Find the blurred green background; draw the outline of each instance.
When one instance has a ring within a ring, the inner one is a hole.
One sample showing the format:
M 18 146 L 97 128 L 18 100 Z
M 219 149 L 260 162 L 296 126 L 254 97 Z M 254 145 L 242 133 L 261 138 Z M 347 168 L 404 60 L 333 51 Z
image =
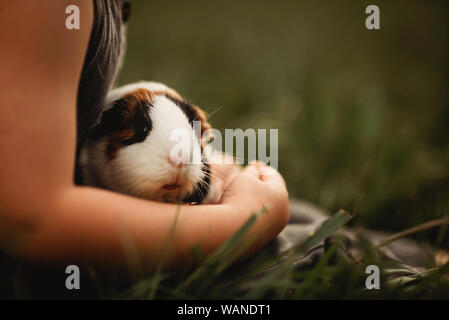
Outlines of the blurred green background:
M 190 1 L 172 0 L 167 2 L 134 0 L 128 32 L 128 51 L 120 79 L 121 84 L 142 80 L 153 80 L 168 84 L 188 99 L 213 115 L 210 120 L 215 128 L 279 128 L 279 170 L 286 179 L 291 196 L 303 198 L 334 212 L 341 208 L 350 212 L 357 211 L 356 224 L 373 228 L 399 230 L 449 213 L 449 58 L 449 2 L 424 0 L 392 1 L 290 1 L 259 0 L 255 1 Z M 381 30 L 371 31 L 365 29 L 365 7 L 370 4 L 378 5 L 381 12 Z

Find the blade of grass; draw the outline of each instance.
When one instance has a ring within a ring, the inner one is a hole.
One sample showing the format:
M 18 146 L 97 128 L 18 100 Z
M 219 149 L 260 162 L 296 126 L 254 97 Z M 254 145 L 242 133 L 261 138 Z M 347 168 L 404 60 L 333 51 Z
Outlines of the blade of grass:
M 259 269 L 268 267 L 274 263 L 272 262 L 279 262 L 279 259 L 288 256 L 294 255 L 295 258 L 302 254 L 304 254 L 310 249 L 333 234 L 345 225 L 353 216 L 347 212 L 343 210 L 339 210 L 339 211 L 326 220 L 311 234 L 308 237 L 291 248 L 281 253 L 276 257 L 268 261 L 262 265 Z
M 288 273 L 293 264 L 294 261 L 298 259 L 301 255 L 306 253 L 310 249 L 333 234 L 346 224 L 352 217 L 350 214 L 343 210 L 340 210 L 335 214 L 321 224 L 309 237 L 302 241 L 297 245 L 282 253 L 262 264 L 253 268 L 253 269 L 231 282 L 228 287 L 238 287 L 238 286 L 254 277 L 268 268 L 277 264 L 281 265 L 276 270 L 271 271 L 269 275 L 263 278 L 265 282 L 269 283 L 275 281 L 276 278 L 280 277 L 287 272 Z M 260 293 L 251 296 L 252 299 L 255 296 L 260 296 Z M 284 259 L 285 255 L 289 258 Z
M 323 275 L 323 271 L 324 267 L 328 264 L 329 259 L 334 255 L 337 249 L 337 245 L 332 245 L 327 251 L 317 264 L 307 275 L 304 280 L 296 289 L 295 296 L 298 297 L 304 297 L 307 290 L 312 286 L 313 286 L 315 281 L 322 275 Z M 284 295 L 285 298 L 285 292 Z
M 449 224 L 449 217 L 444 217 L 444 218 L 433 220 L 413 227 L 397 233 L 389 237 L 385 240 L 374 246 L 375 248 L 379 248 L 387 245 L 403 237 L 416 233 L 424 231 L 437 226 L 445 225 Z
M 180 210 L 182 205 L 178 205 L 176 209 L 174 221 L 169 231 L 169 233 L 167 241 L 165 241 L 164 246 L 162 250 L 160 259 L 159 259 L 156 271 L 152 281 L 151 288 L 150 292 L 148 296 L 148 299 L 154 299 L 157 289 L 161 279 L 160 275 L 162 270 L 163 264 L 169 247 L 173 239 L 179 217 Z
M 198 267 L 185 281 L 181 283 L 175 291 L 182 290 L 190 286 L 197 281 L 203 279 L 207 279 L 206 283 L 211 281 L 220 273 L 212 271 L 220 264 L 224 262 L 248 232 L 253 225 L 254 225 L 261 215 L 265 214 L 268 210 L 265 206 L 262 209 L 252 215 L 236 233 L 227 240 L 209 257 L 205 260 L 203 264 Z M 203 280 L 203 287 L 205 283 Z

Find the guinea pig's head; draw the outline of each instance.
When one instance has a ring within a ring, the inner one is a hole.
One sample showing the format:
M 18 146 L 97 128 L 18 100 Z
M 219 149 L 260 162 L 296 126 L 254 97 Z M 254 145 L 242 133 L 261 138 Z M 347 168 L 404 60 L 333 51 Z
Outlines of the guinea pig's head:
M 210 128 L 203 111 L 199 108 L 188 103 L 178 93 L 162 84 L 150 82 L 141 82 L 112 90 L 108 96 L 106 106 L 98 122 L 93 128 L 90 136 L 82 155 L 83 175 L 87 183 L 143 198 L 160 201 L 175 202 L 179 201 L 200 203 L 207 193 L 210 180 L 210 168 L 203 151 L 202 133 Z

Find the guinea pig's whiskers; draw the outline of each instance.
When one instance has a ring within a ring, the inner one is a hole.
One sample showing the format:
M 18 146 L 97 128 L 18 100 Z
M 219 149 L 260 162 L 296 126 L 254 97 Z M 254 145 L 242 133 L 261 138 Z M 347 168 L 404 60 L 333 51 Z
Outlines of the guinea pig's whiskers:
M 197 190 L 201 195 L 201 198 L 204 198 L 205 196 L 201 188 L 200 188 L 198 185 Z M 201 180 L 199 184 L 200 186 L 201 182 Z M 202 185 L 203 187 L 205 186 L 203 185 Z
M 202 186 L 206 189 L 204 190 L 208 190 L 210 188 L 210 184 L 206 183 L 202 183 Z
M 205 177 L 214 178 L 218 177 L 218 175 L 214 173 L 210 172 L 203 171 L 202 173 L 203 173 Z
M 223 108 L 223 106 L 217 108 L 216 109 L 209 114 L 208 115 L 207 117 L 209 121 L 213 115 Z
M 211 185 L 210 182 L 208 182 L 203 179 L 201 180 L 200 180 L 198 184 L 202 186 L 206 189 L 210 188 Z

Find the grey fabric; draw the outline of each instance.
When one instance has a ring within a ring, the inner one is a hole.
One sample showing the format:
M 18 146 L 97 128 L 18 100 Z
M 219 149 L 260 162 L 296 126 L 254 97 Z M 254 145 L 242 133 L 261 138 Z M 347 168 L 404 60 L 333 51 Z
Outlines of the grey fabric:
M 330 217 L 329 213 L 323 209 L 313 205 L 310 203 L 302 200 L 296 199 L 290 199 L 290 215 L 289 224 L 297 224 L 318 225 Z
M 392 259 L 407 262 L 407 264 L 419 267 L 419 266 L 428 265 L 431 258 L 431 254 L 427 248 L 419 244 L 415 241 L 407 238 L 402 238 L 393 242 L 386 246 L 381 248 L 381 250 L 386 257 Z M 361 234 L 374 246 L 386 240 L 391 234 L 386 233 L 386 232 L 369 230 L 361 228 L 357 228 L 346 232 L 347 237 L 352 240 L 355 239 L 355 234 Z
M 270 255 L 276 256 L 281 254 L 306 238 L 318 228 L 330 215 L 327 211 L 305 201 L 295 199 L 290 200 L 290 218 L 288 224 L 275 240 L 270 243 L 265 253 L 268 251 Z M 429 261 L 429 255 L 428 250 L 412 240 L 404 238 L 405 239 L 399 239 L 380 249 L 385 259 L 391 259 L 406 262 L 408 267 L 415 266 L 414 270 L 421 270 L 420 266 L 428 265 Z M 381 231 L 375 231 L 358 228 L 352 229 L 346 228 L 338 232 L 338 235 L 343 236 L 344 240 L 345 248 L 338 249 L 342 256 L 356 256 L 359 249 L 357 246 L 357 236 L 361 236 L 367 240 L 374 246 L 388 238 L 389 234 Z M 300 257 L 294 262 L 295 268 L 302 269 L 312 268 L 315 264 L 325 252 L 326 248 L 326 241 L 324 241 L 309 250 L 305 255 Z M 276 268 L 275 264 L 262 273 L 266 273 Z

